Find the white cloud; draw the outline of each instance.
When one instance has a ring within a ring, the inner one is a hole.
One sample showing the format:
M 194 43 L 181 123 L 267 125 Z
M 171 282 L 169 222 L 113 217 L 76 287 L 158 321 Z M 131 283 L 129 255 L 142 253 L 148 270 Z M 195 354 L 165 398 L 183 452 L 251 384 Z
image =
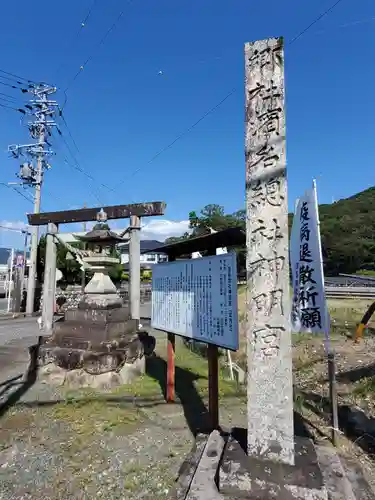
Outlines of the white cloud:
M 157 220 L 153 220 L 143 225 L 142 224 L 141 239 L 146 240 L 158 240 L 164 242 L 167 238 L 175 236 L 181 236 L 186 232 L 190 232 L 189 227 L 189 220 L 179 221 L 174 221 L 163 219 L 159 219 Z
M 22 249 L 24 244 L 24 236 L 21 232 L 21 230 L 30 229 L 23 221 L 14 221 L 0 220 L 0 247 Z
M 155 219 L 142 225 L 141 239 L 148 240 L 158 240 L 163 242 L 170 237 L 183 235 L 186 232 L 190 232 L 189 227 L 189 220 L 177 221 L 173 221 L 165 219 Z M 0 231 L 5 237 L 5 233 L 10 236 L 12 234 L 17 235 L 17 230 L 24 230 L 30 227 L 22 221 L 0 221 Z M 82 231 L 82 225 L 75 225 L 71 224 L 68 231 L 73 233 Z M 111 223 L 115 221 L 110 221 L 111 228 L 115 229 L 116 224 Z M 92 226 L 89 222 L 87 225 L 87 230 L 91 230 Z M 121 224 L 121 230 L 127 225 Z
M 28 225 L 21 221 L 6 221 L 2 220 L 4 221 L 0 221 L 0 231 L 18 231 L 28 229 L 29 227 Z

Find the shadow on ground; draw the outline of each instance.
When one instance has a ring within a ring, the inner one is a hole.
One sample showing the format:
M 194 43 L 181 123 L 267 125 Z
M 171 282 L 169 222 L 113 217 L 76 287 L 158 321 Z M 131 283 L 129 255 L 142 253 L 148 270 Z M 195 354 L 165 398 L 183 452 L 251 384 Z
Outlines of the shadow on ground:
M 195 386 L 195 381 L 203 377 L 188 370 L 175 366 L 175 382 L 176 402 L 181 404 L 187 424 L 191 432 L 195 436 L 199 433 L 208 433 L 210 430 L 209 413 Z M 40 401 L 19 401 L 37 380 L 38 366 L 37 362 L 40 344 L 40 339 L 38 344 L 30 348 L 30 363 L 26 375 L 20 375 L 4 382 L 0 386 L 0 397 L 10 391 L 9 395 L 0 405 L 0 418 L 14 405 L 25 407 L 47 407 L 68 401 L 60 398 L 54 400 Z M 163 397 L 158 396 L 142 398 L 129 395 L 115 396 L 103 394 L 102 396 L 76 398 L 76 402 L 83 400 L 87 403 L 94 401 L 105 401 L 108 405 L 112 404 L 137 407 L 142 408 L 150 408 L 165 404 L 166 398 L 167 365 L 165 360 L 157 356 L 146 357 L 146 373 L 159 383 Z
M 367 417 L 365 413 L 360 409 L 352 407 L 348 405 L 338 405 L 339 428 L 345 435 L 348 438 L 359 446 L 367 453 L 375 455 L 375 419 L 371 417 Z M 330 423 L 331 415 L 331 407 L 329 399 L 319 394 L 313 392 L 297 391 L 304 398 L 304 406 L 317 415 L 321 417 L 326 421 Z
M 181 403 L 186 421 L 192 434 L 195 436 L 199 433 L 207 433 L 211 430 L 208 411 L 204 403 L 195 386 L 195 381 L 201 379 L 201 376 L 188 370 L 175 366 L 175 387 L 176 399 Z M 147 357 L 146 366 L 146 372 L 149 376 L 158 381 L 165 399 L 166 397 L 167 367 L 166 361 L 158 356 Z
M 38 366 L 38 358 L 42 337 L 39 337 L 37 344 L 30 347 L 29 349 L 30 359 L 27 371 L 22 381 L 16 383 L 16 381 L 21 379 L 24 375 L 19 375 L 1 384 L 3 388 L 0 393 L 0 397 L 7 392 L 13 387 L 17 385 L 19 386 L 16 390 L 12 391 L 9 395 L 0 405 L 0 418 L 14 405 L 18 402 L 23 395 L 30 389 L 37 380 Z
M 369 365 L 352 369 L 347 371 L 341 372 L 336 375 L 336 380 L 340 382 L 347 383 L 353 383 L 364 378 L 371 377 L 375 375 L 375 363 Z

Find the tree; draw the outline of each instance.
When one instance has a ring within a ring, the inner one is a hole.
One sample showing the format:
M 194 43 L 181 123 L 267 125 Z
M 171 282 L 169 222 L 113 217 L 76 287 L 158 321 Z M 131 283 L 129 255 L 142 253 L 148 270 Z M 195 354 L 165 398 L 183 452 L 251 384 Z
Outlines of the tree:
M 201 209 L 199 215 L 194 211 L 189 212 L 189 223 L 190 233 L 187 232 L 183 235 L 179 237 L 172 237 L 167 239 L 165 243 L 168 244 L 174 243 L 195 237 L 201 236 L 206 234 L 210 234 L 210 228 L 216 231 L 220 231 L 232 227 L 239 227 L 245 230 L 246 220 L 246 213 L 245 209 L 241 209 L 231 214 L 226 214 L 223 206 L 216 204 L 209 204 Z M 229 247 L 228 251 L 235 251 L 237 255 L 237 262 L 238 272 L 242 272 L 245 268 L 246 264 L 246 250 L 245 245 L 238 247 Z
M 191 237 L 191 235 L 187 232 L 185 232 L 182 236 L 176 237 L 171 237 L 166 239 L 164 243 L 167 245 L 183 241 Z
M 362 271 L 375 271 L 375 186 L 351 197 L 329 205 L 320 205 L 319 210 L 322 245 L 325 274 L 329 276 L 336 276 L 341 273 L 356 273 Z M 208 204 L 198 213 L 192 210 L 189 214 L 190 233 L 186 233 L 180 237 L 168 238 L 167 243 L 177 242 L 193 237 L 208 233 L 210 228 L 219 231 L 231 227 L 239 227 L 246 230 L 246 212 L 244 208 L 232 213 L 226 213 L 223 206 L 216 204 Z M 235 250 L 238 257 L 238 268 L 239 272 L 245 269 L 246 253 L 246 248 L 244 244 L 242 247 L 232 247 L 228 250 Z M 289 237 L 293 219 L 293 214 L 288 214 Z
M 80 282 L 81 276 L 81 271 L 79 263 L 74 259 L 66 259 L 68 251 L 64 245 L 57 243 L 57 254 L 56 265 L 58 269 L 60 269 L 63 274 L 63 279 L 60 281 L 71 284 Z M 37 274 L 39 282 L 43 282 L 44 276 L 45 260 L 46 242 L 46 238 L 43 234 L 40 239 L 38 246 L 37 263 Z M 75 242 L 71 245 L 77 248 L 83 248 L 83 244 L 80 242 Z

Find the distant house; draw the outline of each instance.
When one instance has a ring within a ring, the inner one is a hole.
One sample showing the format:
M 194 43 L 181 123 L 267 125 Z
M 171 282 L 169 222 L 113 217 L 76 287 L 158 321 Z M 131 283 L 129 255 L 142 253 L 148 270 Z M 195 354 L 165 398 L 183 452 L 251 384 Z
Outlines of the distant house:
M 166 255 L 167 254 L 154 252 L 152 250 L 162 246 L 163 244 L 162 242 L 155 240 L 141 240 L 140 245 L 141 249 L 140 262 L 142 268 L 147 269 L 151 269 L 153 265 L 157 264 L 161 262 L 166 262 L 168 259 Z M 118 247 L 121 257 L 121 262 L 127 270 L 129 262 L 129 246 L 128 242 L 123 244 L 119 244 Z
M 9 263 L 11 255 L 12 249 L 8 248 L 0 248 L 0 296 L 4 295 L 6 291 L 6 283 L 9 278 Z M 15 250 L 14 255 L 16 259 L 18 255 L 23 256 L 23 251 L 19 250 Z M 29 265 L 29 262 L 26 263 Z M 29 257 L 29 255 L 26 256 Z M 27 270 L 26 273 L 27 275 Z
M 142 268 L 148 269 L 160 262 L 164 262 L 168 260 L 167 256 L 162 253 L 156 253 L 151 250 L 154 248 L 161 247 L 163 243 L 156 240 L 141 240 L 140 244 L 141 248 L 140 262 Z M 127 270 L 129 261 L 129 254 L 128 241 L 118 244 L 117 247 L 120 253 L 121 262 Z M 59 239 L 66 243 L 73 243 L 78 241 L 75 237 L 75 235 L 81 236 L 87 233 L 76 232 L 74 233 L 59 233 Z M 115 234 L 120 234 L 125 230 L 121 229 L 111 229 Z M 150 251 L 142 255 L 142 252 L 146 251 Z

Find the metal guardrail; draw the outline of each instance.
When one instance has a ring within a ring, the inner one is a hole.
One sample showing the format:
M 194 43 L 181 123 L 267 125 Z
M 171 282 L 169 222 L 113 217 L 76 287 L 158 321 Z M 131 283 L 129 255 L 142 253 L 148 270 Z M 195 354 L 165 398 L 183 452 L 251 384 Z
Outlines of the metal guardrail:
M 357 287 L 359 286 L 351 287 L 338 287 L 326 286 L 325 289 L 327 298 L 356 298 L 371 299 L 375 299 L 375 287 Z
M 329 285 L 325 287 L 326 297 L 329 298 L 352 298 L 375 299 L 375 287 L 371 287 L 367 286 L 366 287 L 352 286 L 329 286 Z M 246 284 L 246 281 L 238 281 L 238 285 L 242 285 Z

